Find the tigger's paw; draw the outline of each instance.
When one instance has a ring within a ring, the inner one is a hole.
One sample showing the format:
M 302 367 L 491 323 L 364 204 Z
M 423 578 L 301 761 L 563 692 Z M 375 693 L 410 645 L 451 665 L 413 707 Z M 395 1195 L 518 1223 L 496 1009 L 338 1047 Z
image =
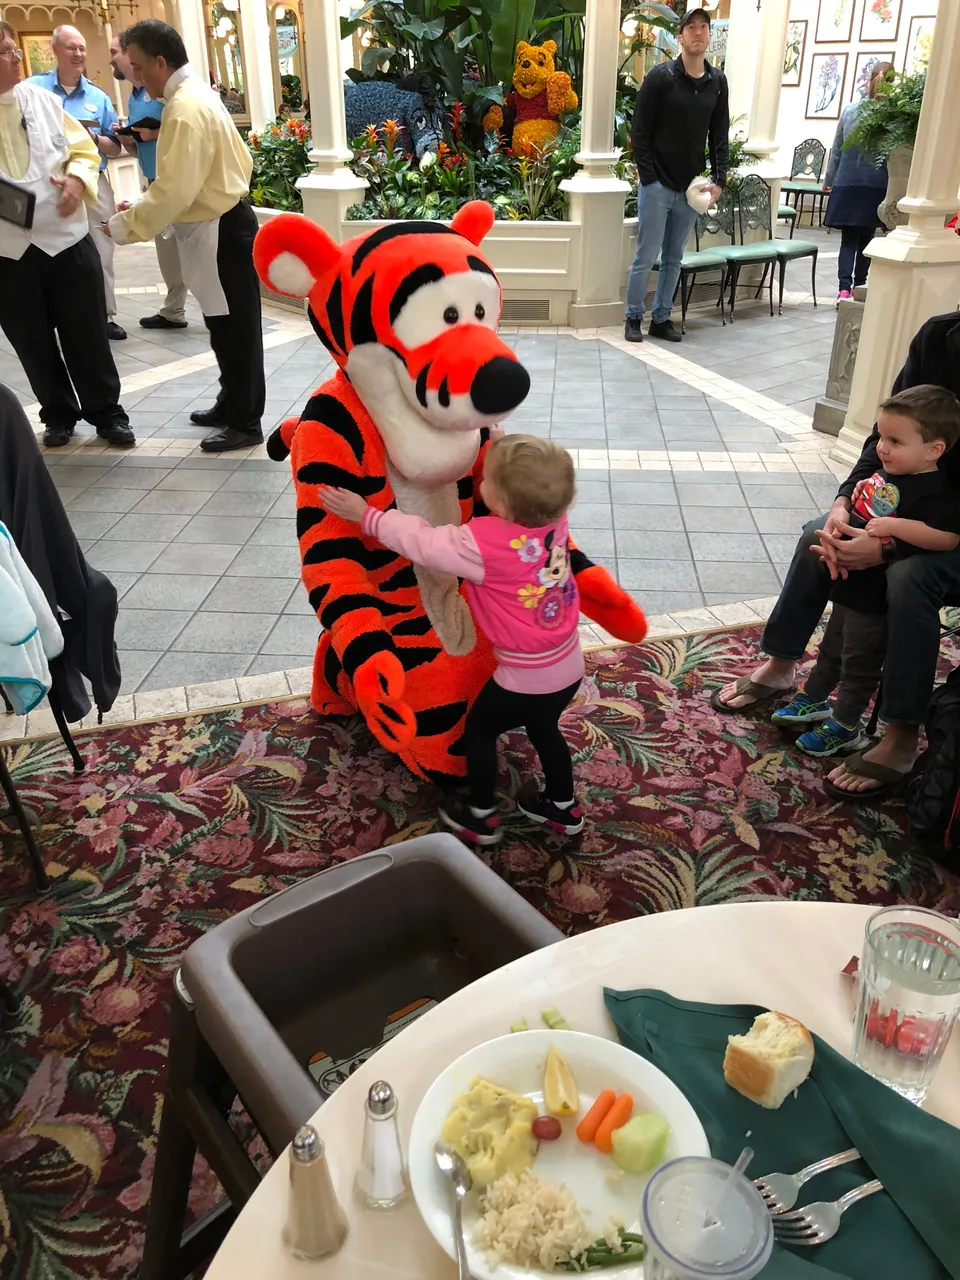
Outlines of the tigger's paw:
M 381 744 L 391 751 L 400 751 L 412 742 L 417 732 L 416 718 L 412 710 L 404 700 L 405 676 L 401 663 L 394 653 L 382 652 L 373 655 L 360 665 L 354 676 L 353 683 L 360 710 L 372 732 Z

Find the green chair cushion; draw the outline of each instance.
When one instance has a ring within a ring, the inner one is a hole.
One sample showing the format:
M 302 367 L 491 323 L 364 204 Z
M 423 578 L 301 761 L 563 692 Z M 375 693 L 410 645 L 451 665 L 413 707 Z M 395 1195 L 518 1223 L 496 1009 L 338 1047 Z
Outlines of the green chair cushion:
M 790 242 L 784 241 L 767 240 L 741 245 L 726 246 L 716 252 L 721 253 L 727 261 L 745 263 L 770 261 L 777 258 L 780 244 Z
M 722 249 L 695 251 L 684 254 L 681 263 L 681 271 L 697 271 L 711 269 L 724 269 L 726 260 Z M 653 270 L 659 270 L 662 264 L 660 255 L 653 266 Z
M 813 242 L 808 242 L 800 240 L 780 240 L 778 242 L 777 256 L 788 260 L 816 254 L 821 246 Z
M 777 212 L 778 218 L 796 219 L 797 215 L 797 210 L 794 206 L 785 204 L 780 204 Z

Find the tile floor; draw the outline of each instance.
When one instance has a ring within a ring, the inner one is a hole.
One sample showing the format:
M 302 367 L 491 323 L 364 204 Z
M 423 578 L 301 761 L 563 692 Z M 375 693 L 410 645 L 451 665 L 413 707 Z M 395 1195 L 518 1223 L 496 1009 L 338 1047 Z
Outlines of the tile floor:
M 821 510 L 836 490 L 825 454 L 829 441 L 810 428 L 813 400 L 823 389 L 832 336 L 834 251 L 824 232 L 812 233 L 823 242 L 819 275 L 823 306 L 815 310 L 802 285 L 808 266 L 791 267 L 783 317 L 769 318 L 762 304 L 744 305 L 735 324 L 724 329 L 710 308 L 689 317 L 687 338 L 680 347 L 649 341 L 630 348 L 618 331 L 504 331 L 533 378 L 532 394 L 511 419 L 512 428 L 554 438 L 575 454 L 579 493 L 571 528 L 588 554 L 611 568 L 653 616 L 698 609 L 699 626 L 764 614 L 763 605 L 745 611 L 740 602 L 776 596 L 801 523 Z M 200 317 L 192 308 L 188 331 L 158 334 L 138 328 L 138 319 L 156 310 L 158 274 L 152 246 L 135 246 L 118 254 L 121 318 L 131 337 L 113 346 L 139 448 L 123 455 L 82 434 L 70 451 L 50 451 L 48 463 L 89 561 L 112 576 L 121 597 L 118 638 L 124 677 L 122 707 L 136 694 L 142 715 L 192 706 L 196 687 L 213 683 L 241 698 L 283 693 L 274 672 L 299 672 L 284 687 L 303 686 L 318 629 L 299 582 L 292 485 L 288 468 L 267 460 L 263 449 L 209 459 L 196 447 L 205 432 L 189 424 L 189 411 L 212 404 L 217 375 Z M 271 307 L 264 310 L 268 397 L 264 425 L 267 430 L 300 408 L 331 367 L 311 329 L 299 313 Z M 0 340 L 0 379 L 13 386 L 36 419 L 31 392 L 10 349 Z

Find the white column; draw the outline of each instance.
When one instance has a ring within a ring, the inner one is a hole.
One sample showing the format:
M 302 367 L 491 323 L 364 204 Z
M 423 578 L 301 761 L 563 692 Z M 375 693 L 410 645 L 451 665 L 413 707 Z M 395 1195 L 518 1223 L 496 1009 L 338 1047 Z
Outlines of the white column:
M 779 148 L 776 139 L 781 86 L 787 39 L 789 15 L 789 0 L 762 0 L 757 43 L 756 65 L 749 124 L 747 149 L 760 158 L 756 168 L 767 180 L 779 182 L 784 176 L 775 154 Z M 779 185 L 776 186 L 774 207 L 779 194 Z
M 724 70 L 729 89 L 730 121 L 743 117 L 749 117 L 753 107 L 754 88 L 757 70 L 760 27 L 760 15 L 756 0 L 731 0 L 727 49 Z M 747 125 L 744 120 L 738 127 L 741 132 L 747 132 Z
M 570 220 L 580 225 L 575 300 L 571 305 L 569 323 L 575 327 L 595 327 L 619 322 L 624 312 L 620 297 L 624 202 L 630 185 L 615 176 L 612 168 L 619 154 L 613 142 L 616 81 L 620 47 L 620 0 L 587 0 L 584 39 L 584 76 L 581 121 L 581 150 L 575 158 L 582 168 L 576 176 L 560 184 L 569 197 Z
M 188 59 L 194 72 L 207 82 L 209 78 L 210 63 L 207 46 L 204 6 L 202 0 L 174 0 L 176 15 L 175 24 L 185 44 Z
M 852 465 L 873 428 L 877 406 L 889 393 L 914 334 L 930 316 L 956 311 L 960 297 L 960 237 L 942 225 L 957 209 L 960 184 L 960 0 L 941 0 L 906 197 L 898 203 L 909 221 L 884 238 L 874 240 L 868 250 L 872 263 L 859 347 L 846 419 L 831 456 Z
M 240 14 L 243 39 L 244 69 L 245 75 L 244 92 L 245 104 L 254 130 L 261 130 L 265 124 L 275 119 L 277 112 L 273 75 L 270 25 L 265 0 L 240 0 Z
M 342 220 L 346 207 L 363 199 L 365 184 L 345 166 L 353 155 L 347 144 L 343 89 L 343 74 L 338 5 L 335 0 L 304 0 L 304 45 L 310 96 L 312 145 L 309 157 L 314 166 L 313 170 L 299 179 L 297 185 L 302 195 L 305 214 L 323 227 L 336 240 L 340 241 Z

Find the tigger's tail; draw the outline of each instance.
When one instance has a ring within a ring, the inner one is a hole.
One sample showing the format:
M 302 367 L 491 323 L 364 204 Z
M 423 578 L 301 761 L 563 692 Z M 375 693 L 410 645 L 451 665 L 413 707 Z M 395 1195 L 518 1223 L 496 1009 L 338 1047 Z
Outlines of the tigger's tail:
M 267 443 L 267 452 L 270 459 L 281 463 L 289 456 L 294 436 L 300 422 L 300 418 L 291 418 L 284 421 L 269 437 Z

